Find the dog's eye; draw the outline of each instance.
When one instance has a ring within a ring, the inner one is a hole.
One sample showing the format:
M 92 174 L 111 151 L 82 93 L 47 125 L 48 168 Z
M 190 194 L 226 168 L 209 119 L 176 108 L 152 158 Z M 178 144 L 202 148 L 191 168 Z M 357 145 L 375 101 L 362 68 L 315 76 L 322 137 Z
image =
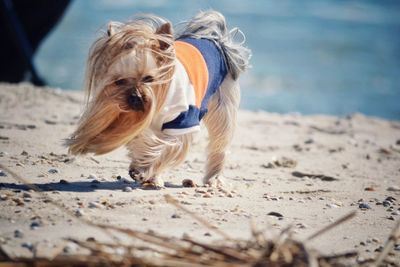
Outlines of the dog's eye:
M 146 83 L 150 83 L 154 81 L 154 80 L 153 76 L 149 75 L 146 76 L 142 78 L 142 82 Z
M 127 79 L 120 79 L 118 80 L 117 80 L 113 83 L 117 86 L 123 86 L 128 84 L 128 83 Z

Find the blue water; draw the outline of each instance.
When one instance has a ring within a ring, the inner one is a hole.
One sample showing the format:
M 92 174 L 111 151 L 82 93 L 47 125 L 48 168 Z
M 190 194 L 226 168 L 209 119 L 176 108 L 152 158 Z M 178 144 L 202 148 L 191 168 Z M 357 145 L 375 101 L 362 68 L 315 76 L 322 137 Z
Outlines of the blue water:
M 392 119 L 400 120 L 400 1 L 369 1 L 309 0 L 305 1 L 291 0 L 222 0 L 216 1 L 174 0 L 100 0 L 96 1 L 74 0 L 67 11 L 62 21 L 42 45 L 37 55 L 36 60 L 40 73 L 53 86 L 69 89 L 82 90 L 85 62 L 90 45 L 99 33 L 99 29 L 111 20 L 125 21 L 135 13 L 153 13 L 168 18 L 174 23 L 189 18 L 199 10 L 212 8 L 221 12 L 225 15 L 230 26 L 238 26 L 246 34 L 248 47 L 253 51 L 252 69 L 242 77 L 242 108 L 256 110 L 260 109 L 275 112 L 299 112 L 305 114 L 321 113 L 339 115 L 344 115 L 356 112 Z

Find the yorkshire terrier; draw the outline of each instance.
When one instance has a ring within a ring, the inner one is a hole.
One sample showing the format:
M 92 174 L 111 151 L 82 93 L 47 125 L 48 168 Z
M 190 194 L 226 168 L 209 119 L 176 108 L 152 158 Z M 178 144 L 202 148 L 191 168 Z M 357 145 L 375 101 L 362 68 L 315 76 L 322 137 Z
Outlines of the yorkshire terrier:
M 224 16 L 216 11 L 200 12 L 189 21 L 181 24 L 174 34 L 170 22 L 154 15 L 142 16 L 126 23 L 110 22 L 105 34 L 92 45 L 87 63 L 86 80 L 87 105 L 78 127 L 67 142 L 71 154 L 84 154 L 88 153 L 101 154 L 107 153 L 126 144 L 131 161 L 129 175 L 138 182 L 162 185 L 159 175 L 164 169 L 179 165 L 185 158 L 189 150 L 194 134 L 200 130 L 200 121 L 204 122 L 209 136 L 207 164 L 203 181 L 206 185 L 219 182 L 225 159 L 227 149 L 233 137 L 240 98 L 238 77 L 249 67 L 250 50 L 243 46 L 244 41 L 235 41 L 237 33 L 242 33 L 236 28 L 228 30 Z

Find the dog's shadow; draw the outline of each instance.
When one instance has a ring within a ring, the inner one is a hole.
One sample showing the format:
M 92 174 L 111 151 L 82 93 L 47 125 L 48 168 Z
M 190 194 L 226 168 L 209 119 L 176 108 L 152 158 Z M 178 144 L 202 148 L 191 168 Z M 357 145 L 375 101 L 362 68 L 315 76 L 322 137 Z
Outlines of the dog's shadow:
M 27 191 L 31 189 L 39 189 L 40 191 L 47 192 L 57 191 L 62 192 L 94 192 L 100 190 L 125 190 L 127 186 L 133 189 L 139 189 L 152 190 L 152 188 L 143 188 L 141 184 L 133 182 L 131 183 L 126 183 L 118 181 L 103 181 L 96 183 L 89 181 L 77 181 L 73 182 L 62 183 L 58 182 L 44 183 L 22 184 L 10 183 L 0 183 L 0 189 L 5 189 Z M 181 188 L 183 186 L 169 183 L 165 183 L 165 188 Z

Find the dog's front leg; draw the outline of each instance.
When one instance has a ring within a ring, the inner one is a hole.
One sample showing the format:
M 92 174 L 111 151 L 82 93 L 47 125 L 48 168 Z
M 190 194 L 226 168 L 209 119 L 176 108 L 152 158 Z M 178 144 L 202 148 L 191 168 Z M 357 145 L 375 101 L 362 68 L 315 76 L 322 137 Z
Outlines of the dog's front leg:
M 129 168 L 129 173 L 130 177 L 141 184 L 150 183 L 154 184 L 158 186 L 163 186 L 163 182 L 158 176 L 160 172 L 160 165 L 158 162 L 160 157 L 162 153 L 165 148 L 165 145 L 159 142 L 149 134 L 144 134 L 139 136 L 126 145 L 129 152 L 128 156 L 130 157 L 131 161 Z
M 163 186 L 163 182 L 159 177 L 162 171 L 169 167 L 175 166 L 183 161 L 188 151 L 192 138 L 193 137 L 189 134 L 178 136 L 169 136 L 165 135 L 157 136 L 150 132 L 145 132 L 145 133 L 131 141 L 127 146 L 131 160 L 131 163 L 129 173 L 132 178 L 141 183 L 152 183 L 159 186 Z

